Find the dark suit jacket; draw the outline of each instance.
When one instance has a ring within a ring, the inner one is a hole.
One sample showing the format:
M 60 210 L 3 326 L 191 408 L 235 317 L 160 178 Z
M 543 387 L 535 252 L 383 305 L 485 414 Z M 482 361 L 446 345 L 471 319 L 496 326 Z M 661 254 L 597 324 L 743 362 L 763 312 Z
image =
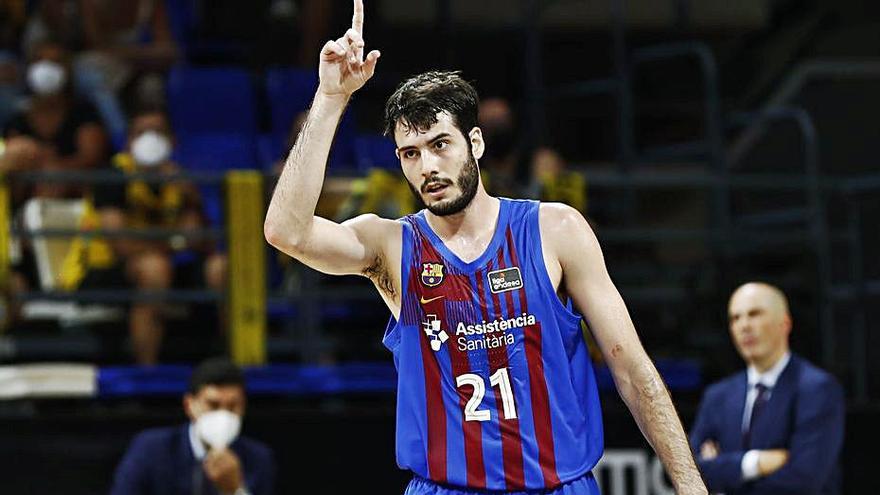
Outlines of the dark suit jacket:
M 217 494 L 215 487 L 205 476 L 200 463 L 193 455 L 188 432 L 189 424 L 181 426 L 151 429 L 138 434 L 130 445 L 115 474 L 111 495 L 194 495 L 194 485 L 202 484 L 202 495 Z M 263 443 L 240 436 L 230 447 L 240 460 L 247 488 L 254 495 L 271 495 L 274 489 L 275 467 L 272 452 Z
M 712 460 L 697 460 L 711 492 L 722 492 L 728 495 L 840 494 L 840 476 L 839 457 L 843 441 L 845 406 L 842 388 L 831 375 L 792 353 L 791 359 L 779 377 L 768 401 L 751 427 L 751 441 L 749 446 L 742 445 L 742 424 L 747 388 L 747 376 L 745 370 L 712 385 L 704 393 L 690 437 L 691 446 L 697 456 L 704 441 L 713 440 L 720 444 L 720 455 Z M 741 462 L 744 454 L 751 449 L 789 449 L 789 460 L 781 469 L 771 475 L 746 482 L 742 480 Z

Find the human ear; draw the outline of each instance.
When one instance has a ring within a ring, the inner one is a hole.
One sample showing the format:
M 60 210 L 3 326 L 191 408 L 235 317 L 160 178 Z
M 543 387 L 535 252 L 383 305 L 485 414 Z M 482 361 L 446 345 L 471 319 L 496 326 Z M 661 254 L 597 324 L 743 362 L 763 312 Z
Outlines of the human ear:
M 483 155 L 485 151 L 485 143 L 483 138 L 481 129 L 478 127 L 474 127 L 468 134 L 468 138 L 471 145 L 471 150 L 473 155 L 475 159 L 480 159 Z

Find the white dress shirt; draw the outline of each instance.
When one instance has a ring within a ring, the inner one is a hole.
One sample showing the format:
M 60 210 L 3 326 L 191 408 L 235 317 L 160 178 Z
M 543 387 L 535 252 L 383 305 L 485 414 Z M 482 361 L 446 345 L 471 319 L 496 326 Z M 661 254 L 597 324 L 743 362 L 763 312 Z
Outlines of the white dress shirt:
M 193 454 L 195 459 L 200 461 L 203 460 L 207 453 L 206 447 L 198 437 L 195 431 L 194 425 L 190 423 L 188 430 L 190 443 Z
M 791 354 L 787 351 L 772 367 L 762 374 L 753 366 L 749 366 L 747 370 L 747 376 L 748 388 L 742 421 L 742 433 L 748 429 L 755 401 L 758 395 L 757 384 L 762 384 L 768 389 L 766 401 L 772 396 L 773 390 L 780 376 L 790 361 Z M 759 450 L 749 450 L 744 454 L 741 464 L 743 479 L 748 480 L 756 479 L 760 475 L 758 467 Z

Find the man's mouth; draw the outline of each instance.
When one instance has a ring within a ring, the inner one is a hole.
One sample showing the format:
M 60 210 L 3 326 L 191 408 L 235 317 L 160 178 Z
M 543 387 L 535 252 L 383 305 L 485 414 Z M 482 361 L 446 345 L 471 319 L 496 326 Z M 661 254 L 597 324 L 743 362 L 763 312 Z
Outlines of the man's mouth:
M 422 187 L 423 192 L 429 194 L 433 194 L 438 193 L 444 190 L 449 184 L 443 181 L 432 181 Z

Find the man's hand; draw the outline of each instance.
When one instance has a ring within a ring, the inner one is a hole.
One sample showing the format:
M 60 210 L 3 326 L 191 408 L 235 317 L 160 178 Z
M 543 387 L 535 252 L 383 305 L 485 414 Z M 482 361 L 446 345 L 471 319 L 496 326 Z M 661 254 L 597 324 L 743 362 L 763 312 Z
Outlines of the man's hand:
M 363 31 L 364 9 L 362 0 L 354 0 L 354 10 L 351 28 L 340 38 L 334 41 L 328 41 L 324 46 L 320 54 L 319 73 L 320 83 L 318 93 L 327 96 L 341 96 L 346 98 L 359 89 L 373 76 L 375 68 L 380 52 L 376 50 L 371 51 L 364 59 L 364 51 L 365 43 L 362 36 Z
M 718 443 L 712 440 L 706 440 L 701 446 L 700 451 L 700 455 L 701 459 L 706 460 L 712 460 L 718 457 L 720 451 Z
M 217 451 L 213 450 L 208 452 L 203 462 L 203 467 L 207 477 L 217 488 L 220 493 L 227 494 L 232 494 L 238 489 L 243 487 L 243 475 L 240 462 L 237 456 L 230 449 L 225 449 Z
M 758 468 L 760 476 L 767 476 L 777 471 L 787 463 L 789 456 L 788 450 L 782 449 L 775 449 L 773 450 L 761 450 L 759 453 Z

